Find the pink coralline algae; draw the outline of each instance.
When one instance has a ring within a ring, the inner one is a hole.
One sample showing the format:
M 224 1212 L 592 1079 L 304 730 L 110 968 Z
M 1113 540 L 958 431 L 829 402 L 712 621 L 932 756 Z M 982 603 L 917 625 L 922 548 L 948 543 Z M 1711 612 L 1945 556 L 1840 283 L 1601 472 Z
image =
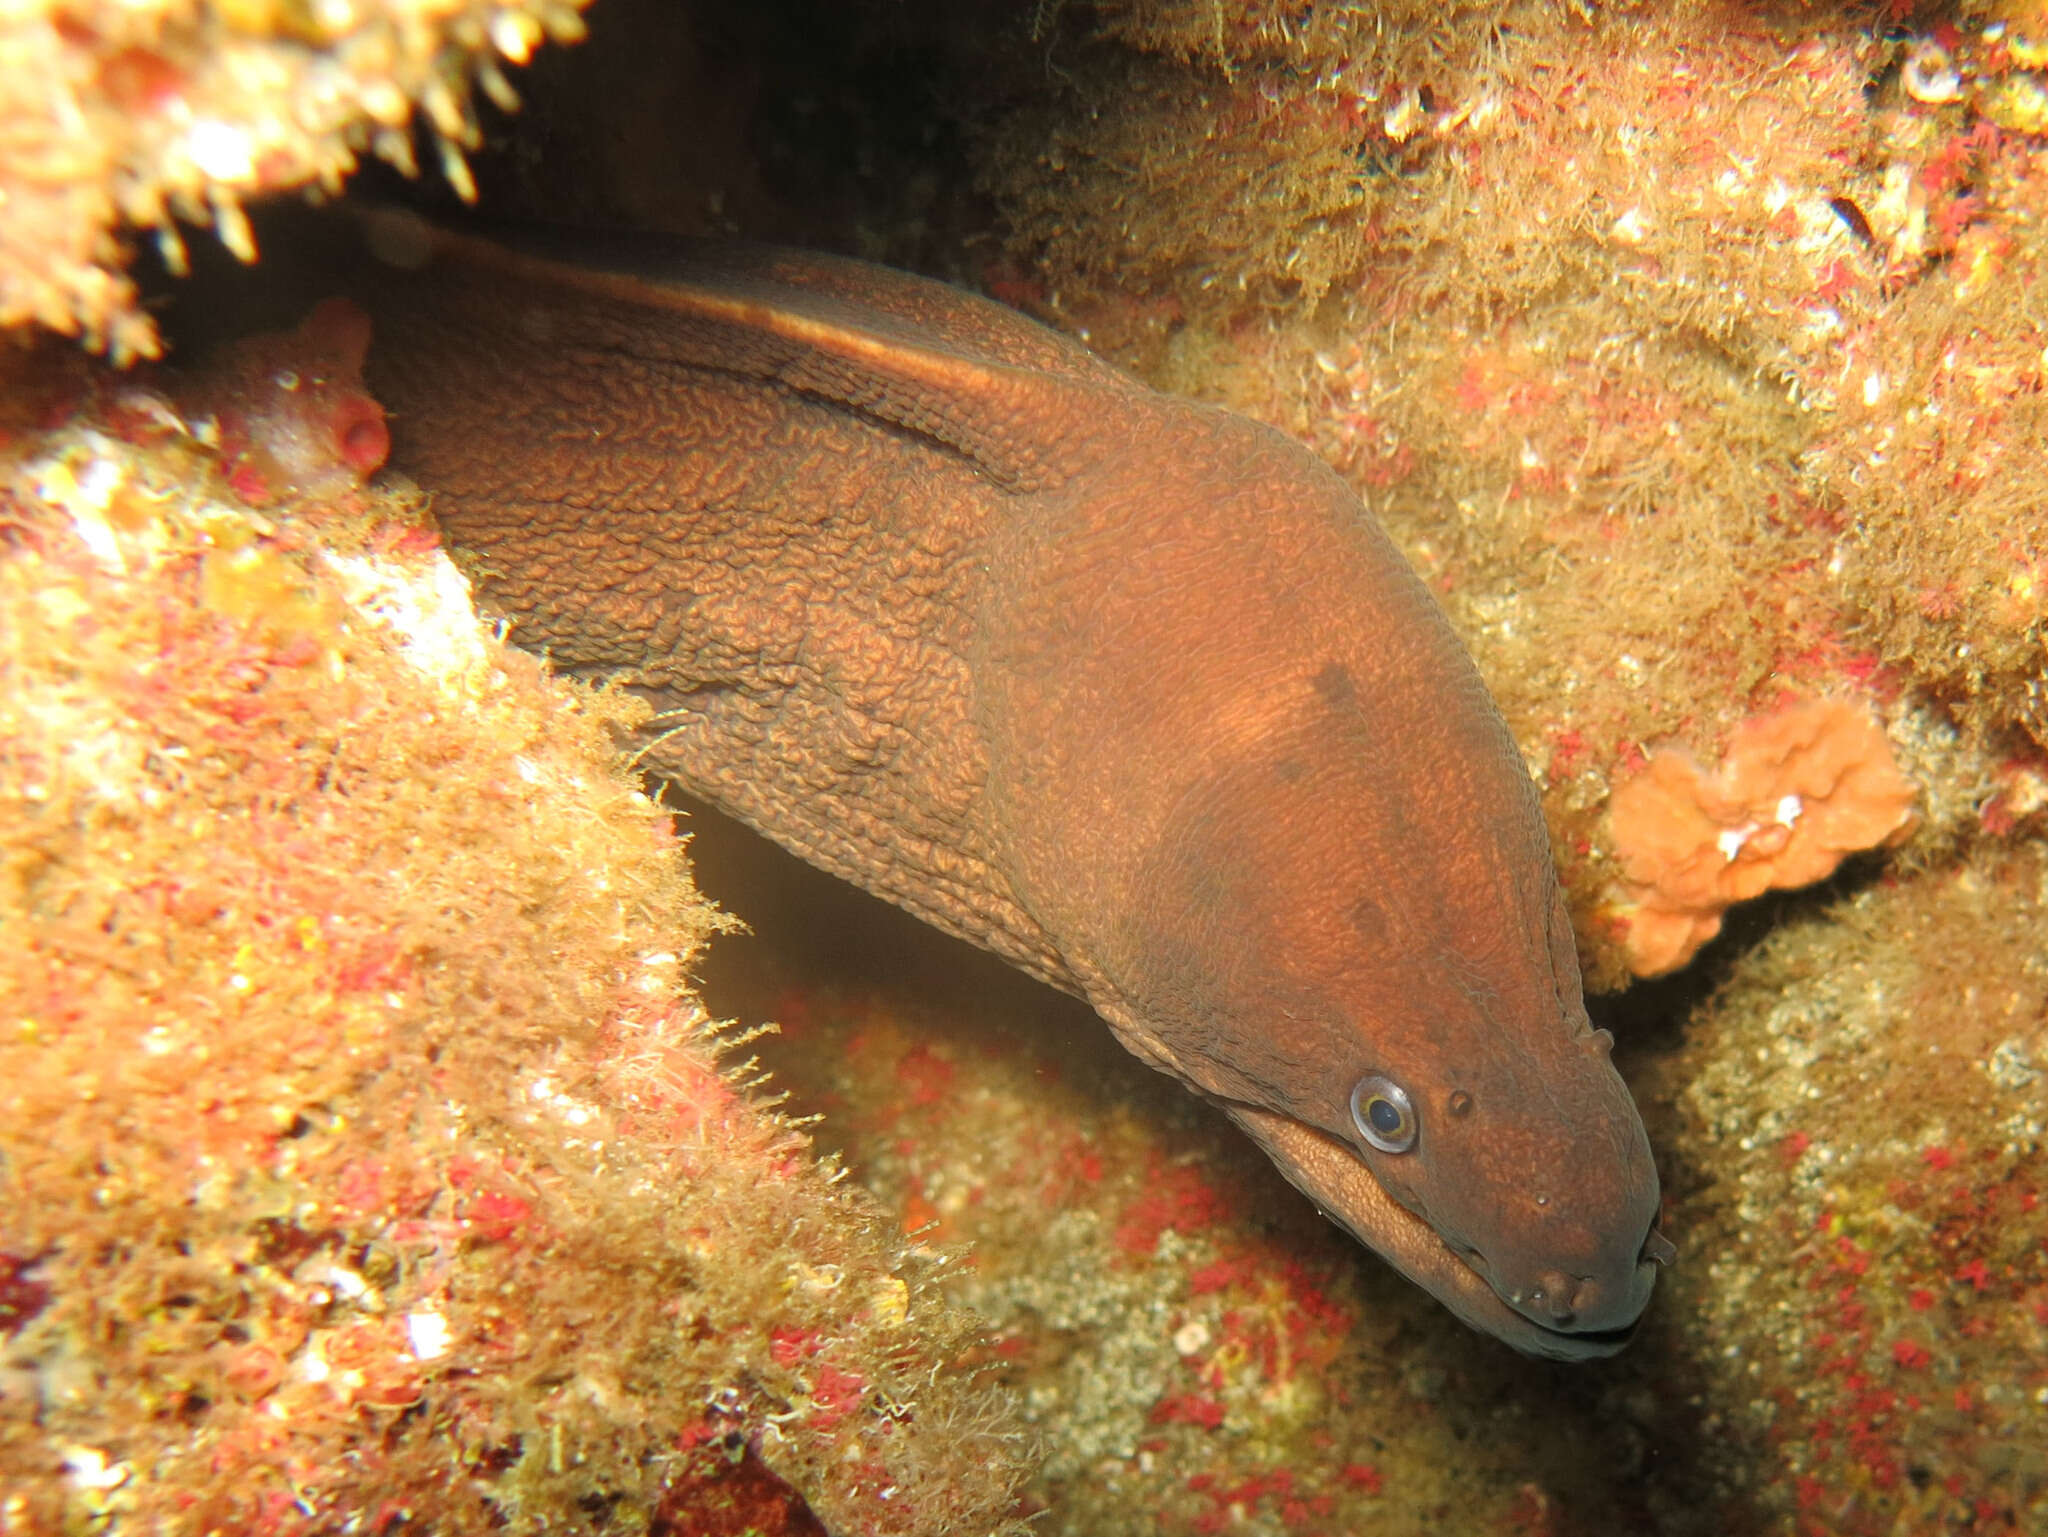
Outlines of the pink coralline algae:
M 1917 787 L 1896 765 L 1882 727 L 1862 705 L 1844 699 L 1811 699 L 1744 721 L 1734 730 L 1719 768 L 1708 770 L 1682 748 L 1662 748 L 1651 755 L 1643 771 L 1613 792 L 1607 821 L 1621 875 L 1611 893 L 1606 912 L 1621 925 L 1628 966 L 1639 977 L 1676 971 L 1719 932 L 1726 908 L 1770 889 L 1800 887 L 1825 878 L 1851 853 L 1901 842 L 1914 827 Z
M 265 505 L 287 496 L 323 497 L 340 494 L 383 465 L 391 444 L 382 406 L 366 392 L 361 373 L 371 340 L 370 318 L 350 301 L 335 298 L 321 303 L 293 331 L 257 334 L 223 349 L 200 374 L 175 389 L 179 405 L 221 455 L 229 486 L 250 505 Z

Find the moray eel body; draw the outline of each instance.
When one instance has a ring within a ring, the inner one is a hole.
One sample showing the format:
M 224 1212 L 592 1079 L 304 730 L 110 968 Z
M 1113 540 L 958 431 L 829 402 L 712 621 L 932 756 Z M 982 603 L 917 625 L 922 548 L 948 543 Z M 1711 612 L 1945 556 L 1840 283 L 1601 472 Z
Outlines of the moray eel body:
M 1584 1359 L 1625 1343 L 1670 1246 L 1653 1230 L 1659 1188 L 1641 1119 L 1584 1010 L 1572 939 L 1528 771 L 1447 621 L 1386 536 L 1334 474 L 1298 445 L 1241 417 L 1144 389 L 1067 340 L 999 306 L 935 283 L 849 261 L 756 249 L 626 246 L 545 250 L 386 224 L 379 245 L 396 262 L 356 285 L 377 326 L 366 375 L 392 414 L 394 462 L 430 491 L 443 529 L 522 641 L 570 672 L 622 680 L 660 710 L 646 762 L 806 858 L 1090 1001 L 1132 1051 L 1223 1107 L 1330 1216 L 1476 1326 L 1531 1354 Z

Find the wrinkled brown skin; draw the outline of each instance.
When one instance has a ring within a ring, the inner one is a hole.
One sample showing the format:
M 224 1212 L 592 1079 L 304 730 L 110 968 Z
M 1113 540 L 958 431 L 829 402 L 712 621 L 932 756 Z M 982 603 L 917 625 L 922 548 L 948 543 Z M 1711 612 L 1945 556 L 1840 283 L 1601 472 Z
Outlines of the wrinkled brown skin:
M 359 294 L 377 320 L 367 378 L 392 415 L 394 462 L 429 490 L 446 533 L 525 643 L 572 672 L 623 679 L 664 711 L 649 764 L 812 861 L 1090 1001 L 1134 1053 L 1221 1105 L 1321 1208 L 1472 1324 L 1531 1354 L 1583 1359 L 1620 1349 L 1651 1293 L 1658 1185 L 1642 1121 L 1583 1009 L 1576 956 L 1529 774 L 1459 641 L 1387 537 L 1333 473 L 1295 443 L 1238 416 L 1143 389 L 1058 335 L 965 292 L 858 263 L 761 249 L 588 246 L 552 255 L 387 225 L 381 247 L 425 271 L 365 278 Z M 1355 1131 L 1348 1096 L 1366 1072 L 1389 1074 L 1409 1091 L 1421 1129 L 1411 1152 L 1376 1152 Z

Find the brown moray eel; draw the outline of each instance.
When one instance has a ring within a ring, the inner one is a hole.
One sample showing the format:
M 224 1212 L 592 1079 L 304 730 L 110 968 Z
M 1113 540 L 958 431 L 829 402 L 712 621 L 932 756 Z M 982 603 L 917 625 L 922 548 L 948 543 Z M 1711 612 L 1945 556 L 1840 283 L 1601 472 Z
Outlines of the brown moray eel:
M 395 463 L 431 491 L 443 529 L 527 646 L 545 649 L 565 672 L 623 680 L 661 711 L 648 764 L 809 860 L 1091 1002 L 1133 1053 L 1220 1105 L 1322 1209 L 1472 1324 L 1533 1355 L 1595 1358 L 1625 1344 L 1670 1247 L 1653 1229 L 1660 1192 L 1643 1124 L 1584 1008 L 1573 942 L 1529 773 L 1465 651 L 1394 545 L 1338 477 L 1301 447 L 1249 419 L 1144 389 L 1063 337 L 964 291 L 852 261 L 762 249 L 589 243 L 505 247 L 387 221 L 377 243 L 393 262 L 357 285 L 377 324 L 367 378 L 392 413 Z

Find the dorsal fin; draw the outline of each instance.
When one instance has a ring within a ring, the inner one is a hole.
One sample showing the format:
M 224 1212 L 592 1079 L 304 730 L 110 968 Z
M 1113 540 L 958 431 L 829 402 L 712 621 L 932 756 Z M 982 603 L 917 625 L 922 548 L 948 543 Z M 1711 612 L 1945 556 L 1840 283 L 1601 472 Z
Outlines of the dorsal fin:
M 511 244 L 430 226 L 415 216 L 385 211 L 368 218 L 370 245 L 378 256 L 397 268 L 481 270 L 536 290 L 557 289 L 640 313 L 659 310 L 673 323 L 644 331 L 648 353 L 680 362 L 765 379 L 836 402 L 952 448 L 1008 490 L 1039 491 L 1059 485 L 1115 446 L 1107 427 L 1144 390 L 1079 348 L 1015 315 L 973 295 L 839 258 L 818 258 L 816 287 L 789 281 L 802 257 L 746 247 L 579 238 L 572 257 L 544 236 Z M 863 270 L 891 283 L 896 306 L 917 289 L 950 322 L 940 330 L 852 298 Z M 975 346 L 979 330 L 991 345 Z

